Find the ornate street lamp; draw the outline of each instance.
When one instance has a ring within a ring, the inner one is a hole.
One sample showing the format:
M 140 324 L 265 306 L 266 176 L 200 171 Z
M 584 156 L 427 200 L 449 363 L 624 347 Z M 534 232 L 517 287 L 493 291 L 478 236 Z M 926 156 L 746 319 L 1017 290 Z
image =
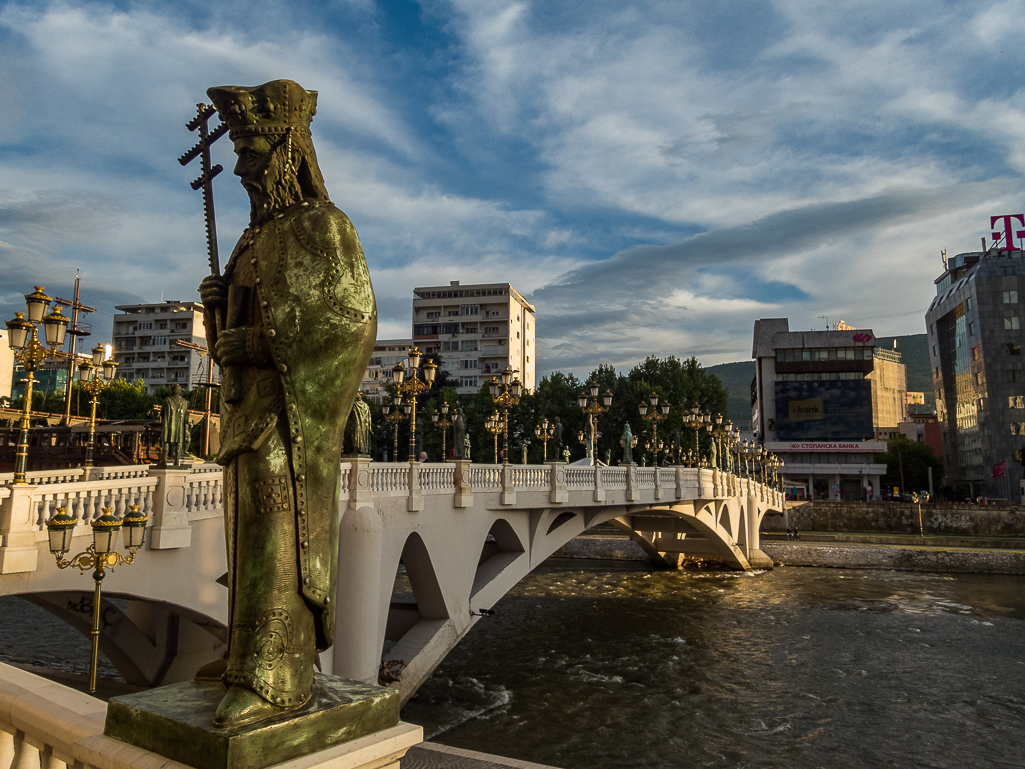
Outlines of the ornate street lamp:
M 406 417 L 402 410 L 402 397 L 397 395 L 393 397 L 393 404 L 383 403 L 382 410 L 385 419 L 393 424 L 393 461 L 398 462 L 398 429 L 399 425 Z M 394 411 L 391 410 L 394 404 Z
M 498 434 L 505 432 L 506 436 L 506 447 L 507 445 L 507 427 L 503 421 L 502 417 L 496 409 L 493 414 L 489 416 L 485 423 L 485 428 L 493 435 L 494 445 L 494 463 L 498 465 Z M 508 457 L 503 457 L 504 461 L 508 463 Z
M 725 457 L 723 453 L 723 448 L 724 440 L 726 443 L 726 450 L 729 451 L 729 438 L 732 433 L 732 424 L 721 415 L 715 415 L 712 424 L 711 431 L 717 447 L 717 464 L 720 468 L 728 471 L 729 462 Z
M 421 368 L 420 361 L 422 356 L 418 348 L 414 346 L 407 352 L 408 367 L 404 368 L 401 362 L 396 364 L 393 370 L 393 381 L 399 396 L 406 396 L 409 400 L 401 406 L 410 419 L 409 461 L 414 462 L 418 460 L 416 453 L 416 399 L 419 394 L 430 389 L 435 378 L 437 364 L 427 362 Z
M 654 459 L 653 466 L 658 467 L 658 454 L 661 450 L 663 446 L 662 442 L 657 439 L 657 430 L 658 422 L 667 418 L 670 408 L 670 404 L 663 404 L 659 409 L 659 396 L 654 391 L 649 395 L 650 410 L 650 414 L 648 405 L 643 402 L 638 407 L 639 414 L 643 420 L 650 422 L 652 426 L 652 436 L 646 444 L 649 450 L 654 452 Z
M 93 568 L 94 586 L 89 693 L 96 693 L 101 607 L 101 585 L 107 569 L 114 570 L 117 565 L 134 563 L 137 550 L 143 546 L 148 518 L 140 512 L 138 505 L 130 505 L 129 513 L 120 519 L 114 516 L 112 508 L 103 508 L 101 517 L 92 522 L 93 543 L 83 552 L 67 560 L 63 557 L 70 549 L 76 520 L 67 514 L 67 508 L 58 508 L 54 516 L 46 521 L 50 552 L 54 555 L 58 568 L 63 569 L 74 566 L 84 573 L 88 569 Z M 124 546 L 130 553 L 126 556 L 115 550 L 118 532 L 124 528 Z
M 446 442 L 447 428 L 453 424 L 446 418 L 450 408 L 448 403 L 443 401 L 440 410 L 440 416 L 437 408 L 431 415 L 432 421 L 436 427 L 442 428 L 442 440 L 443 444 L 442 461 L 447 461 L 447 447 Z
M 60 357 L 69 319 L 61 314 L 61 307 L 56 307 L 51 314 L 45 314 L 52 298 L 43 293 L 44 287 L 36 286 L 34 292 L 25 296 L 27 313 L 17 313 L 15 318 L 6 322 L 10 346 L 13 351 L 15 360 L 24 368 L 26 374 L 24 400 L 15 463 L 14 484 L 25 484 L 34 379 L 34 374 L 43 361 Z M 45 346 L 38 341 L 38 330 L 41 323 L 44 328 Z
M 599 385 L 592 380 L 587 386 L 586 390 L 581 392 L 578 398 L 578 405 L 587 417 L 590 439 L 590 447 L 587 453 L 592 465 L 596 464 L 595 452 L 597 437 L 597 415 L 605 413 L 609 410 L 614 394 L 609 390 L 602 394 L 599 401 Z
M 699 406 L 694 406 L 690 412 L 685 413 L 683 420 L 684 426 L 694 430 L 695 436 L 695 457 L 700 457 L 700 452 L 699 435 L 702 429 L 711 431 L 712 427 L 711 420 L 711 416 L 709 413 L 701 412 Z
M 550 424 L 546 417 L 543 422 L 535 427 L 535 436 L 543 442 L 543 461 L 547 463 L 547 442 L 554 438 L 555 430 L 554 424 Z
M 118 363 L 112 360 L 104 360 L 105 350 L 103 345 L 97 345 L 92 351 L 92 360 L 81 363 L 79 367 L 79 378 L 85 388 L 91 395 L 91 410 L 85 460 L 83 466 L 87 469 L 93 467 L 94 461 L 96 414 L 99 394 L 114 380 Z
M 518 404 L 522 394 L 522 385 L 519 379 L 514 377 L 517 372 L 507 365 L 500 375 L 501 381 L 492 377 L 489 383 L 489 392 L 494 404 L 503 409 L 502 423 L 503 427 L 503 455 L 502 460 L 503 464 L 509 464 L 508 410 L 510 406 Z

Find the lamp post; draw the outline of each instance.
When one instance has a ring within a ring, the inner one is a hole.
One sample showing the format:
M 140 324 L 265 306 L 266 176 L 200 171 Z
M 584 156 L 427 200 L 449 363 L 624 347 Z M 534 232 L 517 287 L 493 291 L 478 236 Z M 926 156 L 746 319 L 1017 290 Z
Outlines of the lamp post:
M 492 377 L 489 383 L 489 390 L 493 403 L 503 409 L 502 423 L 503 429 L 503 455 L 502 460 L 503 464 L 509 464 L 508 410 L 510 406 L 518 404 L 522 393 L 522 385 L 518 378 L 513 377 L 516 372 L 507 365 L 500 375 L 501 381 Z
M 16 361 L 22 365 L 26 372 L 24 402 L 15 461 L 14 484 L 26 483 L 25 477 L 27 468 L 29 433 L 31 416 L 34 374 L 44 360 L 60 357 L 69 319 L 61 314 L 61 307 L 57 307 L 48 315 L 44 316 L 52 298 L 45 295 L 42 286 L 36 286 L 34 292 L 25 296 L 27 313 L 17 313 L 15 318 L 6 322 L 9 335 L 9 343 Z M 38 341 L 38 330 L 41 323 L 44 328 L 45 346 Z
M 592 380 L 587 386 L 586 390 L 581 392 L 578 398 L 578 404 L 588 420 L 588 427 L 591 441 L 588 455 L 592 465 L 597 464 L 594 455 L 596 446 L 597 434 L 597 416 L 608 411 L 614 395 L 609 389 L 599 397 L 599 385 Z
M 921 495 L 914 492 L 912 494 L 912 501 L 918 505 L 918 513 L 920 529 L 920 536 L 924 538 L 924 528 L 921 509 L 921 503 L 930 501 L 928 492 L 923 492 Z
M 729 449 L 728 442 L 729 437 L 732 433 L 732 424 L 728 419 L 724 421 L 724 417 L 720 414 L 715 416 L 713 420 L 714 424 L 711 428 L 713 438 L 716 442 L 717 450 L 717 460 L 721 469 L 728 469 L 728 462 L 724 461 L 723 447 L 724 439 L 727 443 L 727 450 Z
M 401 408 L 402 404 L 401 396 L 397 395 L 393 397 L 393 404 L 386 403 L 382 404 L 382 409 L 385 419 L 393 424 L 393 461 L 398 462 L 398 430 L 399 424 L 406 418 Z M 394 404 L 394 412 L 391 410 Z
M 416 399 L 418 394 L 430 389 L 435 377 L 437 365 L 429 362 L 420 367 L 421 353 L 415 345 L 407 352 L 408 368 L 403 366 L 401 362 L 397 363 L 393 369 L 393 381 L 400 396 L 405 396 L 410 400 L 403 405 L 403 409 L 410 418 L 410 429 L 409 462 L 417 462 L 416 449 Z M 423 379 L 419 378 L 422 372 Z
M 555 426 L 550 424 L 546 417 L 543 422 L 535 427 L 535 436 L 543 442 L 543 461 L 547 463 L 547 442 L 553 438 L 555 433 Z
M 91 396 L 91 407 L 88 438 L 86 448 L 86 454 L 83 467 L 87 469 L 94 467 L 96 412 L 99 393 L 106 389 L 116 376 L 117 361 L 109 360 L 104 360 L 105 351 L 103 345 L 97 345 L 92 351 L 92 360 L 83 362 L 79 367 L 79 378 Z
M 447 447 L 446 443 L 447 429 L 453 423 L 447 419 L 447 414 L 449 413 L 450 407 L 447 402 L 443 402 L 440 408 L 440 415 L 437 409 L 431 415 L 432 421 L 436 426 L 442 428 L 442 440 L 443 444 L 442 461 L 447 461 Z
M 653 466 L 658 467 L 658 454 L 661 449 L 663 444 L 657 439 L 657 430 L 658 422 L 667 418 L 670 408 L 670 404 L 664 404 L 659 408 L 659 396 L 654 391 L 649 395 L 650 410 L 650 414 L 648 405 L 643 402 L 639 405 L 638 409 L 639 413 L 643 420 L 650 422 L 652 427 L 652 437 L 646 444 L 649 450 L 654 452 L 654 459 Z
M 711 415 L 708 413 L 701 412 L 699 406 L 694 406 L 690 411 L 684 415 L 684 425 L 695 431 L 695 458 L 700 457 L 699 433 L 703 429 L 711 430 Z
M 507 436 L 507 430 L 498 411 L 496 409 L 493 414 L 489 416 L 485 423 L 486 429 L 493 435 L 494 445 L 494 463 L 498 465 L 498 435 L 505 430 Z M 503 459 L 507 462 L 509 458 L 505 457 Z
M 55 557 L 58 568 L 63 569 L 74 566 L 84 573 L 88 569 L 93 568 L 94 591 L 91 639 L 91 655 L 89 693 L 96 693 L 96 687 L 101 609 L 101 585 L 106 569 L 114 570 L 120 564 L 133 564 L 138 549 L 143 546 L 148 517 L 139 512 L 139 505 L 131 505 L 127 514 L 120 519 L 113 516 L 113 508 L 103 508 L 101 517 L 92 522 L 93 543 L 83 552 L 67 560 L 63 557 L 70 549 L 76 520 L 68 514 L 66 508 L 58 508 L 55 516 L 46 521 L 50 551 Z M 117 535 L 123 526 L 125 530 L 124 546 L 130 553 L 126 556 L 115 550 Z

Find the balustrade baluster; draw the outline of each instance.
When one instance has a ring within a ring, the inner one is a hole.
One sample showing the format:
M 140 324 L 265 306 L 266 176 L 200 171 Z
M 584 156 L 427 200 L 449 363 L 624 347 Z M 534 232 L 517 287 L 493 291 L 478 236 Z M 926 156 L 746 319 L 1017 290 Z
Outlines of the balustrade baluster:
M 15 735 L 3 729 L 0 729 L 0 769 L 9 769 L 13 763 L 15 755 Z
M 38 749 L 29 743 L 25 734 L 19 730 L 15 740 L 15 756 L 12 769 L 41 769 L 40 754 Z

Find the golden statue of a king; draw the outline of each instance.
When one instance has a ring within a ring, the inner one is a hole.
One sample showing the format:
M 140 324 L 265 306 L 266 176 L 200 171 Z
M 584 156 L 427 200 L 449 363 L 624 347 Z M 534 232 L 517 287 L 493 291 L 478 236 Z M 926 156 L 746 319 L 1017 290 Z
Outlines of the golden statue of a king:
M 235 247 L 222 276 L 210 275 L 200 286 L 214 357 L 222 368 L 221 449 L 216 461 L 224 466 L 224 510 L 229 581 L 229 639 L 222 679 L 227 689 L 214 717 L 215 727 L 226 728 L 251 723 L 305 704 L 313 691 L 315 655 L 332 644 L 339 513 L 339 462 L 345 425 L 376 339 L 377 313 L 369 274 L 358 236 L 349 218 L 329 201 L 308 128 L 316 111 L 317 93 L 286 79 L 254 87 L 218 86 L 207 91 L 222 120 L 227 123 L 238 159 L 234 171 L 251 198 L 251 221 Z

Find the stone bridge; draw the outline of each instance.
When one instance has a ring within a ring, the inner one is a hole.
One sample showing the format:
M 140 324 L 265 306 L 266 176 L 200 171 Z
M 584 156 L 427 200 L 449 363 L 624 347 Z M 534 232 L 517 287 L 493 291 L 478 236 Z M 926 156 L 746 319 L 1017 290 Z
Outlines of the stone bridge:
M 712 559 L 742 570 L 772 565 L 759 549 L 758 528 L 766 511 L 783 511 L 783 495 L 760 483 L 717 470 L 689 468 L 594 467 L 562 464 L 516 465 L 377 463 L 356 459 L 341 462 L 341 511 L 335 645 L 319 659 L 324 672 L 369 682 L 390 681 L 408 699 L 486 610 L 568 540 L 605 521 L 628 533 L 660 566 L 676 567 L 686 558 Z M 221 468 L 208 464 L 178 470 L 135 466 L 29 473 L 28 485 L 0 487 L 0 595 L 21 595 L 88 635 L 91 620 L 92 580 L 73 569 L 59 571 L 47 547 L 45 520 L 61 506 L 79 521 L 71 555 L 84 550 L 92 540 L 89 524 L 107 506 L 122 514 L 135 503 L 150 517 L 147 544 L 133 565 L 120 566 L 104 580 L 103 630 L 100 648 L 129 683 L 154 686 L 190 678 L 198 666 L 220 655 L 226 635 L 225 553 L 221 506 Z

